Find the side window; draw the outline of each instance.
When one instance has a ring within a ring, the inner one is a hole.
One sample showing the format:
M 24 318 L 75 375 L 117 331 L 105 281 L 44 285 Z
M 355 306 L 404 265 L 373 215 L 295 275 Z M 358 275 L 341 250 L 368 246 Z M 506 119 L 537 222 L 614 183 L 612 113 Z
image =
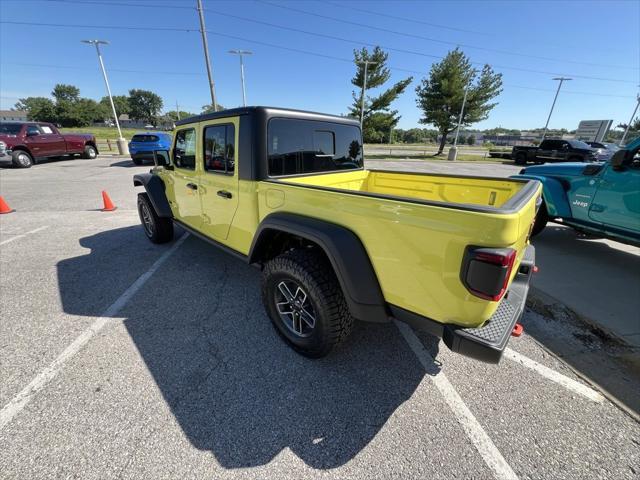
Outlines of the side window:
M 29 136 L 34 135 L 38 135 L 40 134 L 40 130 L 37 126 L 33 125 L 31 125 L 27 127 L 26 134 Z
M 221 173 L 233 174 L 235 169 L 235 128 L 233 124 L 224 124 L 205 127 L 204 132 L 204 167 L 206 171 Z
M 43 125 L 40 127 L 43 132 L 43 133 L 48 134 L 53 134 L 54 132 L 51 127 L 46 125 Z
M 196 148 L 196 134 L 195 129 L 187 129 L 179 130 L 176 135 L 175 145 L 173 151 L 173 158 L 176 167 L 181 168 L 195 170 Z

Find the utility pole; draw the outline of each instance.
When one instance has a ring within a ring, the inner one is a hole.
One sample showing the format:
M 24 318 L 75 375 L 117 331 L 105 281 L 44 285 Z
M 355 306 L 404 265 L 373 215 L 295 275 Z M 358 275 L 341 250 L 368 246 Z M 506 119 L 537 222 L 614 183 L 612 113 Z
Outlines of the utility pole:
M 553 78 L 554 81 L 559 81 L 558 87 L 553 101 L 547 121 L 544 128 L 543 134 L 541 139 L 541 143 L 544 140 L 547 132 L 549 122 L 554 109 L 555 104 L 562 85 L 564 81 L 568 81 L 572 80 L 571 78 L 563 77 L 556 77 L 558 78 Z
M 210 91 L 212 104 L 214 111 L 218 110 L 216 99 L 214 82 L 213 77 L 212 69 L 210 61 L 207 37 L 206 32 L 203 9 L 201 0 L 197 0 L 197 8 L 199 16 L 200 24 L 200 31 L 202 36 L 202 40 L 207 71 Z
M 365 101 L 365 97 L 367 77 L 368 64 L 375 65 L 379 62 L 372 62 L 367 60 L 356 62 L 358 64 L 364 64 L 364 71 L 362 91 L 361 98 L 361 104 L 360 121 L 361 131 L 363 127 L 363 121 Z
M 240 64 L 241 82 L 242 90 L 243 106 L 247 107 L 246 106 L 246 100 L 245 79 L 244 72 L 243 55 L 252 55 L 253 52 L 246 50 L 240 50 L 237 49 L 233 50 L 229 50 L 228 53 L 238 55 L 240 60 Z
M 176 99 L 176 113 L 178 121 L 180 121 L 181 120 L 180 115 L 179 107 L 178 102 Z
M 623 146 L 627 135 L 631 125 L 640 105 L 640 94 L 637 95 L 637 100 L 635 108 L 627 125 L 624 133 L 619 144 L 619 146 Z
M 118 131 L 119 137 L 117 140 L 117 145 L 119 154 L 124 155 L 128 155 L 128 147 L 126 142 L 122 135 L 118 117 L 109 84 L 107 75 L 99 46 L 102 44 L 104 45 L 108 45 L 109 41 L 99 40 L 82 40 L 82 43 L 90 44 L 95 46 L 100 65 L 113 113 L 116 126 Z
M 449 150 L 448 155 L 448 161 L 455 161 L 457 157 L 457 142 L 461 125 L 462 120 L 467 98 L 468 92 L 469 87 L 465 87 L 462 106 L 460 112 L 453 145 Z

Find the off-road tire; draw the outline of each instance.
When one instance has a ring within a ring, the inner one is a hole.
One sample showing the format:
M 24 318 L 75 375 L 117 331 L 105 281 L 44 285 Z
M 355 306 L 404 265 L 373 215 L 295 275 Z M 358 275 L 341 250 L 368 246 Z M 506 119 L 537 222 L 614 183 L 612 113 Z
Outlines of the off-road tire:
M 12 152 L 12 163 L 15 167 L 20 168 L 30 168 L 34 163 L 33 157 L 27 152 L 22 150 L 19 150 Z
M 172 240 L 174 235 L 173 223 L 171 219 L 158 216 L 147 194 L 145 193 L 139 193 L 137 202 L 139 215 L 143 228 L 145 234 L 151 242 L 159 244 L 166 243 Z
M 537 213 L 532 230 L 531 235 L 532 238 L 538 235 L 545 228 L 547 223 L 549 219 L 547 210 L 546 205 L 543 200 Z
M 515 164 L 518 165 L 526 165 L 527 163 L 527 154 L 524 152 L 519 152 L 515 157 Z
M 262 273 L 262 298 L 263 304 L 277 332 L 295 351 L 307 357 L 318 358 L 325 356 L 341 343 L 352 332 L 353 318 L 350 313 L 338 280 L 330 264 L 324 255 L 314 248 L 302 248 L 284 253 L 266 263 Z M 300 338 L 286 326 L 276 305 L 276 290 L 282 280 L 291 281 L 300 285 L 307 295 L 315 313 L 315 325 L 307 338 Z
M 90 145 L 86 145 L 82 154 L 81 153 L 81 158 L 86 159 L 95 159 L 97 156 L 97 150 L 94 146 Z

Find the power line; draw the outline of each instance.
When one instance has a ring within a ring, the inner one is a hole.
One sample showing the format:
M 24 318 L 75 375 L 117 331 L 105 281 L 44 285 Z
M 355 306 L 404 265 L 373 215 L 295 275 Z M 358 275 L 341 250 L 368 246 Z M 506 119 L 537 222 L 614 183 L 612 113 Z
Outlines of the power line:
M 359 22 L 352 21 L 334 17 L 274 3 L 264 0 L 255 0 L 260 3 L 274 7 L 296 12 L 341 23 L 375 30 L 411 38 L 419 39 L 431 42 L 460 47 L 502 54 L 542 60 L 591 66 L 599 66 L 609 68 L 630 69 L 635 70 L 635 67 L 599 64 L 539 56 L 483 47 L 438 39 L 410 33 L 406 32 L 402 32 Z
M 575 64 L 579 65 L 632 70 L 636 71 L 636 67 L 602 64 L 540 56 L 483 47 L 442 40 L 415 34 L 407 33 L 347 20 L 274 3 L 264 0 L 253 0 L 265 5 L 288 10 L 312 16 L 329 20 L 417 39 L 459 47 L 540 60 Z M 227 17 L 260 24 L 271 27 L 348 42 L 372 46 L 377 44 L 356 41 L 281 25 L 206 8 L 203 10 Z M 76 4 L 115 6 L 124 6 L 146 8 L 168 8 L 193 10 L 192 7 L 172 5 L 157 5 L 139 4 L 124 2 L 114 2 L 82 0 L 40 0 L 40 1 Z M 440 25 L 409 19 L 405 17 L 396 17 L 349 6 L 342 7 L 379 15 L 386 17 L 414 21 L 432 26 L 444 27 Z M 388 50 L 434 58 L 442 59 L 443 56 L 431 55 L 413 51 L 380 46 Z M 566 75 L 564 73 L 541 71 L 505 66 L 499 68 L 518 70 L 531 73 L 543 73 L 549 75 Z M 600 77 L 581 76 L 580 78 L 610 81 L 619 81 Z M 481 62 L 470 62 L 474 64 L 485 65 Z M 579 77 L 575 73 L 570 76 Z M 466 30 L 460 29 L 461 31 L 472 32 Z
M 0 24 L 9 24 L 54 27 L 61 27 L 103 29 L 136 30 L 139 31 L 173 31 L 186 32 L 190 33 L 200 31 L 195 29 L 172 27 L 144 27 L 104 25 L 63 24 L 28 22 L 21 22 L 0 20 Z M 261 41 L 233 35 L 225 34 L 213 31 L 207 31 L 207 35 L 214 35 L 248 42 L 299 53 L 308 54 L 320 57 L 334 59 L 345 62 L 352 63 L 352 59 L 343 58 L 279 45 Z M 546 71 L 541 71 L 530 69 L 497 65 L 493 65 L 493 67 L 548 75 L 571 75 L 576 78 L 624 83 L 630 83 L 635 84 L 635 82 L 626 80 L 597 77 Z M 393 51 L 400 51 L 422 56 L 440 59 L 445 58 L 421 53 L 381 46 L 383 48 Z M 354 44 L 361 44 L 369 46 L 377 46 L 367 42 L 361 42 L 333 37 L 333 38 Z M 426 72 L 397 68 L 393 70 L 404 71 L 409 73 L 422 74 Z M 324 34 L 318 34 L 307 32 L 312 35 L 325 36 Z M 470 62 L 476 64 L 482 64 L 479 62 Z M 264 23 L 259 21 L 255 22 Z

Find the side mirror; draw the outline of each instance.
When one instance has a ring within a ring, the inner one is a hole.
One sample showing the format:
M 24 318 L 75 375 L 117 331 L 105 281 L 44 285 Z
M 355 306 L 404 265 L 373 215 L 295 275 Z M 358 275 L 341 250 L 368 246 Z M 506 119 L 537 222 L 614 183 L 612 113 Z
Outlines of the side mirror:
M 157 166 L 162 166 L 168 169 L 174 169 L 171 165 L 169 151 L 167 150 L 154 150 L 153 152 L 154 164 Z
M 615 170 L 620 170 L 623 168 L 625 160 L 626 160 L 627 150 L 619 150 L 615 152 L 610 161 L 611 166 Z

